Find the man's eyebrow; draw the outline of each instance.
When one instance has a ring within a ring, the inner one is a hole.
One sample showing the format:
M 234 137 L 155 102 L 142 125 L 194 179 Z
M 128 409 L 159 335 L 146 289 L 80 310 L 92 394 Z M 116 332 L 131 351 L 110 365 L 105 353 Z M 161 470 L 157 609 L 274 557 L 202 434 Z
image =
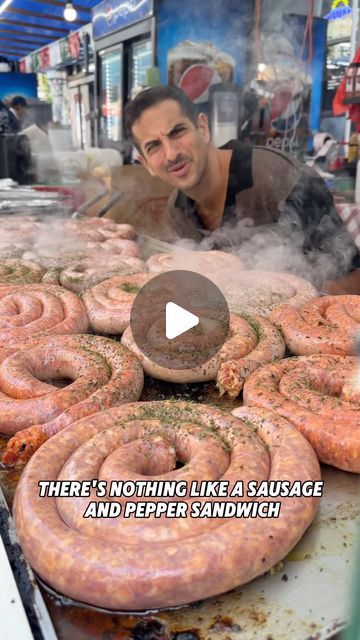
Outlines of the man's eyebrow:
M 172 128 L 164 135 L 169 136 L 173 133 L 180 127 L 186 126 L 186 124 L 184 121 L 180 121 L 173 125 Z M 146 149 L 150 146 L 159 142 L 159 139 L 155 139 L 147 141 L 144 144 L 144 149 Z
M 184 121 L 180 121 L 176 123 L 166 135 L 168 136 L 172 133 L 178 128 L 182 126 L 186 126 L 186 123 Z
M 155 140 L 150 140 L 145 142 L 144 144 L 144 148 L 145 150 L 152 145 L 157 143 L 160 141 L 157 139 L 153 139 Z

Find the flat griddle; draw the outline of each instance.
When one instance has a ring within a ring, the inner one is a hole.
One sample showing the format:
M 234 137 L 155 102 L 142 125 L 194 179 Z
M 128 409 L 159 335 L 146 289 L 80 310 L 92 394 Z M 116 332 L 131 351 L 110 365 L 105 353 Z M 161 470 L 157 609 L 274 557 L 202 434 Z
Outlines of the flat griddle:
M 134 614 L 102 610 L 75 602 L 56 592 L 34 577 L 42 594 L 59 640 L 323 640 L 335 637 L 347 624 L 355 560 L 354 546 L 360 527 L 360 477 L 323 466 L 322 471 L 326 489 L 316 519 L 298 544 L 283 562 L 262 577 L 226 594 L 172 610 Z M 242 402 L 220 397 L 214 383 L 172 384 L 147 377 L 140 401 L 146 401 L 172 398 L 207 403 L 229 413 Z M 177 252 L 178 247 L 137 233 L 137 238 L 145 258 L 156 253 Z M 0 470 L 0 482 L 9 505 L 12 505 L 14 493 L 20 475 L 19 471 Z M 0 435 L 0 456 L 8 440 Z M 15 574 L 20 575 L 14 566 Z

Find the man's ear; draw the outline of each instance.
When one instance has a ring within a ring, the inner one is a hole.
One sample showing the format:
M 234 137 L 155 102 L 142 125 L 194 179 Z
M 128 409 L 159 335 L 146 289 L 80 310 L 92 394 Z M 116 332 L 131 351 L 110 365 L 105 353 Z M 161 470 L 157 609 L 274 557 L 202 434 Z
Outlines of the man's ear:
M 201 112 L 198 116 L 197 125 L 198 129 L 200 129 L 207 143 L 208 142 L 209 142 L 211 138 L 210 133 L 208 121 L 206 114 Z

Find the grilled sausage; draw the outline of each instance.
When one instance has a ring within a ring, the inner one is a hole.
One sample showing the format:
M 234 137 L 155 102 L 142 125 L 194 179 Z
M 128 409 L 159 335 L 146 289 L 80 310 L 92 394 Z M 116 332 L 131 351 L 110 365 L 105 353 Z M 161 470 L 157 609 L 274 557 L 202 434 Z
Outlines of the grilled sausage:
M 252 374 L 245 383 L 243 392 L 244 402 L 248 405 L 260 406 L 274 411 L 288 420 L 302 432 L 312 445 L 321 461 L 347 471 L 360 473 L 360 412 L 359 407 L 360 395 L 356 380 L 357 358 L 349 356 L 315 355 L 314 356 L 289 358 L 274 364 L 267 365 Z
M 12 344 L 19 344 L 31 337 L 38 335 L 77 333 L 87 332 L 88 324 L 86 310 L 81 300 L 74 294 L 56 285 L 35 284 L 33 285 L 12 285 L 0 287 L 0 347 Z
M 158 401 L 125 405 L 82 420 L 55 435 L 36 452 L 22 475 L 15 495 L 14 514 L 17 531 L 23 551 L 37 573 L 57 591 L 80 601 L 111 609 L 134 610 L 174 606 L 222 593 L 261 575 L 283 558 L 298 541 L 315 517 L 318 498 L 291 497 L 265 498 L 268 502 L 281 501 L 279 518 L 193 518 L 188 515 L 184 518 L 83 518 L 84 511 L 90 501 L 100 502 L 93 488 L 90 498 L 38 498 L 38 481 L 43 480 L 105 479 L 109 483 L 112 479 L 208 480 L 228 480 L 230 491 L 235 481 L 243 481 L 245 489 L 249 480 L 315 481 L 320 478 L 319 466 L 313 450 L 300 433 L 280 417 L 261 410 L 244 410 L 238 418 L 227 415 L 212 407 L 183 402 Z M 175 470 L 176 458 L 186 465 Z M 162 498 L 150 497 L 148 501 L 157 502 Z M 207 498 L 194 498 L 203 505 Z
M 44 273 L 44 269 L 36 263 L 21 260 L 11 259 L 0 260 L 0 285 L 7 284 L 28 284 L 41 282 Z
M 348 355 L 354 354 L 355 344 L 355 337 L 360 328 L 360 296 L 352 295 L 342 295 L 337 296 L 326 296 L 309 302 L 298 310 L 291 307 L 282 306 L 272 312 L 270 316 L 271 321 L 282 331 L 286 344 L 291 352 L 297 355 L 311 355 L 317 353 Z
M 243 262 L 236 256 L 230 253 L 215 250 L 211 251 L 183 251 L 179 250 L 173 253 L 162 253 L 151 256 L 147 261 L 149 272 L 156 273 L 177 269 L 186 269 L 203 275 L 212 279 L 215 273 L 226 268 L 231 268 L 234 273 L 244 268 Z
M 9 441 L 3 457 L 4 464 L 21 466 L 42 442 L 64 427 L 83 417 L 126 402 L 137 400 L 140 396 L 143 384 L 143 371 L 136 358 L 119 343 L 101 337 L 80 335 L 82 336 L 63 336 L 42 338 L 17 347 L 0 350 L 0 389 L 2 393 L 0 399 L 0 431 L 9 434 L 18 433 Z M 64 388 L 59 388 L 43 380 L 69 379 L 73 382 Z
M 121 334 L 129 324 L 131 308 L 136 295 L 140 288 L 150 280 L 152 276 L 145 274 L 137 274 L 128 276 L 116 276 L 104 281 L 85 292 L 83 296 L 83 300 L 89 317 L 91 327 L 96 331 L 107 334 Z
M 318 296 L 318 292 L 312 284 L 303 279 L 288 273 L 257 271 L 240 271 L 236 273 L 231 269 L 215 274 L 214 281 L 223 291 L 231 311 L 239 313 L 257 314 L 269 319 L 269 313 L 280 305 L 285 304 L 294 308 L 300 308 L 310 300 Z
M 50 270 L 42 280 L 52 281 L 53 278 L 58 278 L 58 282 L 65 288 L 77 293 L 81 293 L 87 289 L 94 287 L 96 285 L 117 275 L 131 275 L 137 273 L 141 273 L 145 271 L 145 263 L 138 258 L 132 257 L 124 257 L 120 255 L 104 255 L 100 254 L 77 263 L 70 264 L 67 268 L 59 271 L 55 270 Z
M 141 351 L 134 341 L 131 326 L 127 327 L 122 337 L 122 343 L 130 349 L 140 360 L 147 374 L 159 379 L 180 383 L 216 380 L 221 395 L 226 393 L 233 398 L 237 397 L 241 390 L 245 379 L 257 368 L 263 364 L 283 357 L 285 352 L 285 345 L 280 333 L 270 322 L 259 316 L 250 316 L 243 318 L 231 313 L 230 320 L 230 337 L 215 356 L 209 358 L 203 365 L 190 368 L 182 368 L 181 363 L 186 361 L 189 350 L 206 352 L 209 331 L 206 326 L 202 337 L 197 326 L 195 333 L 191 330 L 181 337 L 181 343 L 177 342 L 173 347 L 178 356 L 178 368 L 174 368 L 174 360 L 172 356 L 172 367 L 166 366 L 166 360 L 172 353 L 172 346 L 163 335 L 161 320 L 153 325 L 149 325 L 147 332 L 147 339 L 156 362 Z M 159 364 L 163 359 L 164 365 Z

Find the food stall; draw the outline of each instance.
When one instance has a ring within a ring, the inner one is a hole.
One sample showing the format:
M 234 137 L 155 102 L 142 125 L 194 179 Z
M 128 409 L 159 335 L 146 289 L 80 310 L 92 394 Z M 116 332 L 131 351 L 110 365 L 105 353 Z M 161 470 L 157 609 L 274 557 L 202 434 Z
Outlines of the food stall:
M 352 462 L 340 451 L 334 453 L 335 459 L 327 465 L 322 465 L 321 476 L 324 485 L 319 507 L 315 516 L 317 506 L 313 504 L 307 526 L 300 525 L 302 533 L 298 542 L 284 555 L 277 550 L 274 557 L 279 559 L 274 563 L 269 559 L 266 573 L 256 568 L 257 577 L 225 593 L 218 592 L 216 596 L 190 599 L 182 605 L 156 606 L 140 606 L 144 599 L 140 590 L 134 601 L 140 602 L 139 608 L 134 603 L 130 608 L 105 604 L 106 600 L 111 603 L 125 601 L 127 596 L 126 578 L 120 577 L 123 587 L 117 586 L 114 597 L 108 591 L 108 596 L 100 596 L 103 588 L 101 575 L 107 571 L 106 553 L 114 553 L 113 543 L 105 532 L 104 541 L 99 543 L 102 552 L 91 579 L 87 578 L 84 595 L 75 597 L 72 585 L 78 581 L 67 578 L 61 590 L 58 585 L 63 569 L 68 564 L 65 558 L 70 549 L 62 548 L 60 533 L 55 529 L 55 535 L 59 545 L 59 552 L 44 538 L 52 533 L 52 515 L 46 526 L 47 508 L 53 509 L 55 498 L 37 496 L 38 488 L 42 482 L 60 478 L 72 481 L 77 477 L 76 466 L 72 466 L 66 471 L 69 463 L 62 457 L 70 443 L 66 444 L 66 434 L 75 434 L 77 424 L 94 428 L 100 436 L 111 428 L 111 412 L 125 425 L 132 421 L 159 422 L 176 420 L 180 424 L 189 420 L 188 407 L 195 411 L 194 422 L 204 421 L 201 434 L 202 447 L 206 448 L 206 412 L 210 412 L 212 425 L 209 434 L 216 428 L 217 420 L 234 420 L 231 415 L 237 416 L 237 426 L 242 428 L 247 435 L 257 439 L 256 432 L 263 428 L 254 414 L 242 413 L 243 398 L 242 393 L 234 393 L 225 378 L 220 379 L 216 371 L 205 376 L 203 370 L 192 378 L 192 369 L 188 379 L 194 382 L 181 382 L 183 373 L 171 368 L 167 355 L 165 366 L 162 360 L 157 364 L 157 356 L 152 352 L 156 367 L 151 370 L 151 363 L 139 353 L 131 342 L 128 325 L 130 308 L 139 290 L 145 290 L 145 299 L 151 300 L 151 307 L 156 306 L 157 292 L 146 293 L 146 288 L 160 278 L 170 278 L 170 286 L 173 290 L 172 299 L 184 305 L 180 297 L 181 287 L 174 283 L 171 269 L 186 268 L 203 280 L 210 267 L 216 265 L 215 272 L 223 275 L 227 283 L 222 290 L 232 311 L 246 312 L 245 316 L 258 332 L 266 330 L 269 314 L 277 324 L 276 314 L 280 302 L 290 301 L 296 305 L 306 297 L 310 306 L 321 300 L 313 286 L 301 279 L 287 274 L 264 274 L 247 271 L 235 255 L 218 252 L 196 252 L 179 250 L 170 245 L 136 235 L 129 224 L 114 224 L 111 220 L 92 218 L 61 218 L 44 227 L 38 210 L 37 215 L 12 219 L 19 224 L 13 224 L 9 215 L 0 217 L 2 236 L 8 248 L 19 244 L 19 234 L 15 227 L 22 230 L 22 257 L 16 260 L 2 260 L 0 277 L 3 285 L 0 292 L 2 306 L 15 296 L 29 295 L 35 300 L 42 297 L 45 311 L 48 307 L 46 330 L 42 316 L 33 319 L 29 329 L 26 324 L 14 329 L 9 322 L 9 316 L 3 315 L 2 346 L 3 363 L 11 363 L 15 357 L 18 361 L 16 376 L 22 377 L 23 358 L 26 353 L 37 353 L 43 373 L 31 373 L 31 386 L 39 384 L 38 399 L 40 411 L 47 411 L 46 406 L 51 396 L 55 397 L 72 387 L 76 388 L 77 382 L 70 379 L 74 374 L 68 366 L 55 371 L 50 361 L 43 360 L 45 353 L 41 348 L 42 342 L 48 353 L 54 352 L 61 345 L 65 352 L 76 358 L 90 358 L 91 365 L 82 364 L 85 373 L 77 374 L 87 397 L 82 400 L 83 409 L 79 412 L 77 401 L 56 418 L 51 418 L 53 409 L 48 413 L 50 422 L 58 433 L 45 441 L 27 464 L 25 473 L 12 456 L 22 456 L 30 444 L 36 448 L 39 427 L 33 426 L 36 422 L 36 404 L 30 406 L 29 402 L 34 392 L 28 389 L 23 398 L 16 401 L 28 405 L 29 416 L 16 408 L 11 389 L 7 391 L 8 410 L 12 412 L 10 421 L 3 415 L 3 421 L 7 434 L 0 437 L 0 447 L 3 461 L 0 478 L 3 493 L 2 504 L 1 533 L 16 580 L 25 610 L 27 614 L 33 637 L 48 639 L 56 638 L 60 640 L 109 637 L 120 638 L 164 639 L 185 638 L 193 640 L 207 638 L 232 638 L 242 637 L 248 640 L 263 638 L 306 640 L 310 638 L 331 638 L 344 628 L 349 619 L 349 605 L 354 569 L 354 555 L 360 519 L 359 478 L 355 468 L 358 463 L 356 456 Z M 109 456 L 102 449 L 105 445 L 99 442 L 102 472 L 97 476 L 98 480 L 140 477 L 149 480 L 154 479 L 183 478 L 182 469 L 186 468 L 186 462 L 178 451 L 180 460 L 176 471 L 159 471 L 156 444 L 152 443 L 150 451 L 156 466 L 146 472 L 144 467 L 139 477 L 126 469 L 119 471 L 128 459 L 129 451 L 124 450 L 125 458 L 121 463 L 121 448 L 109 451 Z M 303 460 L 309 455 L 309 465 L 315 465 L 309 477 L 317 478 L 315 455 L 311 449 L 306 449 L 304 439 L 297 433 L 292 452 L 294 469 L 293 474 L 285 477 L 304 479 L 301 463 L 296 472 L 296 458 Z M 80 503 L 80 511 L 88 500 L 57 498 L 56 520 L 68 529 L 74 544 L 78 533 L 70 524 L 70 514 L 66 515 L 62 508 Z M 155 554 L 157 543 L 151 542 L 149 548 L 140 538 L 136 565 L 140 568 L 142 553 L 149 553 L 153 559 L 154 573 L 151 562 L 147 571 L 146 583 L 150 586 L 155 578 Z M 238 534 L 249 553 L 251 548 L 251 535 L 247 536 L 246 531 L 251 531 L 259 518 L 252 519 L 240 518 L 234 530 L 234 536 L 238 525 Z M 134 358 L 127 361 L 127 387 L 122 387 L 121 377 L 123 368 L 124 348 L 120 343 L 120 335 L 125 330 L 122 343 L 141 359 L 146 375 L 144 383 L 141 364 Z M 237 539 L 231 534 L 228 547 L 221 550 L 221 561 L 211 579 L 222 576 L 228 572 L 226 559 Z M 97 363 L 98 377 L 96 382 L 91 375 L 86 383 L 86 366 L 94 367 L 101 353 L 101 359 L 107 358 L 113 370 L 109 381 L 109 363 L 103 368 Z M 207 577 L 201 578 L 202 569 L 200 564 L 197 571 L 191 571 L 193 584 L 188 592 L 192 594 L 196 584 L 206 591 Z M 50 304 L 52 296 L 63 305 L 63 320 L 51 320 Z M 276 519 L 268 519 L 265 523 L 266 538 L 276 535 L 277 526 Z M 85 440 L 74 455 L 79 461 L 88 459 L 88 445 Z M 252 389 L 250 377 L 245 383 L 245 402 L 253 405 L 260 401 L 251 400 Z M 13 509 L 14 492 L 20 480 L 21 488 L 17 493 L 17 505 L 13 513 L 15 517 L 15 528 L 8 508 Z M 19 553 L 17 534 L 22 548 L 35 570 L 34 574 Z M 170 546 L 180 557 L 187 544 L 186 540 Z M 293 436 L 296 430 L 284 419 L 280 427 Z M 259 304 L 265 317 L 251 320 L 251 315 Z M 278 365 L 265 364 L 263 368 L 253 372 L 253 378 Z M 114 519 L 97 519 L 97 527 L 110 526 Z M 92 396 L 103 410 L 93 417 Z M 336 392 L 327 387 L 328 402 L 336 402 Z M 276 333 L 278 356 L 282 357 L 283 342 Z M 5 368 L 0 374 L 1 385 L 4 390 L 7 376 Z M 111 455 L 120 456 L 115 464 L 115 468 L 119 465 L 118 471 L 112 471 Z M 309 509 L 314 500 L 310 498 L 303 498 L 303 508 Z M 87 571 L 87 560 L 75 570 L 80 574 Z M 171 381 L 164 379 L 164 366 L 171 371 Z M 266 555 L 265 537 L 257 550 Z M 5 597 L 20 604 L 19 597 L 16 593 Z M 140 303 L 140 309 L 144 308 L 147 316 L 151 316 L 145 301 Z M 291 339 L 284 362 L 290 362 Z M 62 415 L 68 416 L 65 422 L 70 426 L 66 429 L 62 428 Z M 50 557 L 58 564 L 54 573 L 51 569 Z M 195 468 L 193 477 L 198 481 L 203 479 Z M 321 356 L 330 362 L 340 356 Z M 260 478 L 271 479 L 271 473 L 260 474 Z M 16 335 L 22 335 L 22 347 L 17 342 Z M 72 334 L 61 335 L 70 325 Z M 170 531 L 171 524 L 168 519 L 163 526 Z M 227 391 L 222 396 L 218 393 L 222 385 Z M 37 536 L 44 525 L 43 540 Z M 162 296 L 167 283 L 163 280 L 161 286 Z M 195 280 L 190 289 L 199 291 Z M 202 547 L 201 533 L 198 544 L 199 554 Z M 113 379 L 117 394 L 109 386 Z M 125 556 L 125 547 L 120 544 L 121 555 Z M 325 424 L 320 424 L 321 433 L 326 432 Z M 301 400 L 293 396 L 294 407 Z M 160 585 L 166 583 L 165 574 L 160 580 Z M 170 552 L 163 550 L 160 543 L 161 556 Z M 316 445 L 316 436 L 313 442 L 322 452 L 321 443 Z M 83 418 L 85 413 L 90 410 L 90 418 Z M 37 325 L 43 332 L 37 337 Z M 40 266 L 36 269 L 30 265 L 35 262 Z M 143 447 L 150 446 L 145 437 Z M 280 477 L 275 475 L 280 481 L 286 478 L 280 473 Z M 84 419 L 72 426 L 80 416 Z M 121 526 L 121 520 L 117 517 L 117 526 Z M 215 478 L 227 477 L 228 472 Z M 55 462 L 61 466 L 54 471 Z M 92 469 L 90 475 L 94 483 L 94 474 Z M 326 317 L 322 316 L 322 322 L 326 325 Z M 77 333 L 88 334 L 78 338 Z M 120 504 L 114 498 L 111 504 Z M 93 539 L 89 529 L 86 535 Z M 172 573 L 171 565 L 165 571 Z M 285 498 L 283 509 L 288 508 Z M 336 315 L 336 302 L 332 308 Z M 229 267 L 233 275 L 229 279 Z M 301 454 L 295 451 L 300 446 Z M 160 577 L 165 569 L 160 568 Z M 197 368 L 204 366 L 196 362 Z M 287 498 L 290 502 L 298 498 Z M 45 393 L 39 388 L 44 385 Z M 285 328 L 283 336 L 287 341 Z M 27 637 L 23 631 L 22 640 Z M 142 517 L 137 522 L 145 522 Z M 246 565 L 246 557 L 241 560 Z M 343 468 L 334 468 L 334 464 Z M 135 404 L 120 404 L 130 402 Z
M 360 485 L 358 296 L 326 296 L 324 282 L 330 272 L 323 259 L 304 267 L 302 246 L 289 243 L 289 229 L 277 223 L 238 226 L 248 234 L 237 244 L 236 228 L 230 228 L 230 245 L 221 251 L 210 232 L 202 243 L 172 236 L 166 208 L 171 189 L 138 165 L 115 167 L 107 207 L 113 207 L 109 218 L 97 194 L 86 204 L 69 199 L 73 189 L 20 187 L 9 181 L 0 183 L 0 605 L 4 640 L 339 640 L 358 608 L 354 585 L 360 524 Z M 130 19 L 138 10 L 136 2 L 116 14 L 112 0 L 93 11 L 100 29 L 95 36 L 97 63 L 96 82 L 100 82 L 102 134 L 114 143 L 121 139 L 123 87 L 120 79 L 131 49 L 133 56 L 132 76 L 138 85 L 141 56 L 154 64 L 154 16 L 150 4 L 141 2 L 143 21 Z M 210 96 L 209 85 L 241 76 L 240 55 L 248 30 L 228 50 L 226 40 L 206 42 L 206 28 L 184 43 L 182 23 L 171 41 L 165 27 L 156 44 L 168 48 L 160 69 L 196 92 L 195 101 Z M 341 207 L 341 215 L 357 248 L 360 235 L 349 210 Z M 86 215 L 92 205 L 99 205 L 96 216 Z M 198 14 L 193 29 L 205 20 Z M 119 30 L 116 21 L 130 21 Z M 82 83 L 72 87 L 79 96 Z M 166 9 L 159 9 L 166 24 Z M 229 1 L 228 17 L 235 8 Z

